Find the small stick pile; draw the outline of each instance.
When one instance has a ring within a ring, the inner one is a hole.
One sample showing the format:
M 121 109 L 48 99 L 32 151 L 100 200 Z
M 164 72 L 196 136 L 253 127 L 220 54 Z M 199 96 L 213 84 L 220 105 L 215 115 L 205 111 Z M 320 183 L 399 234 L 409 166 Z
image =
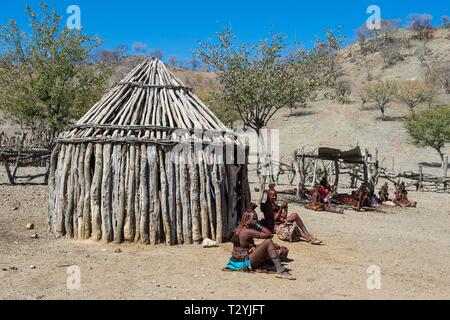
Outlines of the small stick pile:
M 56 234 L 78 239 L 90 239 L 121 243 L 125 241 L 152 244 L 166 243 L 170 245 L 199 243 L 206 237 L 223 243 L 228 233 L 237 225 L 239 216 L 250 203 L 247 163 L 248 150 L 195 95 L 168 71 L 162 62 L 156 59 L 148 59 L 134 69 L 73 126 L 59 137 L 51 158 L 49 205 L 49 228 Z M 235 156 L 239 154 L 245 156 L 238 162 Z

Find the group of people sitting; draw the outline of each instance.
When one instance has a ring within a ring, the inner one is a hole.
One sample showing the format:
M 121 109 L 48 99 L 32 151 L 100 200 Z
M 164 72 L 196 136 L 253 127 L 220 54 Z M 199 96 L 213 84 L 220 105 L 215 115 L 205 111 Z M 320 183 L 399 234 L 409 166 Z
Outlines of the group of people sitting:
M 381 188 L 378 193 L 378 197 L 375 195 L 370 193 L 367 187 L 364 183 L 360 186 L 360 188 L 353 193 L 353 198 L 355 199 L 353 207 L 354 209 L 359 211 L 364 207 L 372 207 L 380 205 L 396 206 L 403 207 L 416 207 L 417 203 L 408 199 L 408 193 L 404 182 L 400 182 L 396 186 L 395 194 L 393 199 L 390 199 L 388 183 L 385 183 Z
M 404 182 L 402 182 L 398 184 L 397 183 L 394 198 L 391 200 L 389 196 L 389 187 L 387 182 L 381 188 L 379 192 L 379 203 L 387 205 L 405 207 L 417 207 L 417 202 L 408 199 L 408 193 Z
M 228 261 L 226 269 L 236 271 L 250 271 L 262 268 L 272 267 L 279 278 L 295 279 L 282 265 L 281 261 L 286 260 L 289 250 L 285 247 L 275 244 L 272 239 L 275 233 L 281 241 L 292 242 L 305 241 L 313 245 L 321 245 L 322 241 L 314 237 L 308 230 L 300 217 L 297 213 L 288 214 L 288 202 L 285 198 L 278 205 L 277 201 L 278 195 L 272 183 L 266 193 L 266 202 L 260 205 L 265 218 L 259 221 L 256 211 L 257 205 L 253 203 L 241 217 L 238 227 L 227 237 L 233 244 L 232 256 Z M 344 211 L 335 207 L 333 201 L 344 203 L 352 203 L 354 209 L 359 211 L 363 208 L 381 204 L 406 207 L 415 207 L 416 203 L 408 200 L 406 188 L 404 183 L 399 183 L 396 187 L 395 198 L 390 201 L 388 183 L 384 184 L 379 192 L 379 198 L 369 192 L 368 187 L 364 183 L 350 196 L 338 195 L 333 187 L 329 185 L 325 177 L 314 189 L 310 195 L 312 201 L 304 207 L 312 210 L 342 213 Z M 264 240 L 259 244 L 255 245 L 255 239 Z
M 332 203 L 352 205 L 353 210 L 360 211 L 364 208 L 373 207 L 377 206 L 381 204 L 393 206 L 410 207 L 415 207 L 417 203 L 408 199 L 408 193 L 404 182 L 400 183 L 396 185 L 395 197 L 391 200 L 389 197 L 389 188 L 386 182 L 379 191 L 379 197 L 369 191 L 368 186 L 364 183 L 350 195 L 337 194 L 336 190 L 329 184 L 325 176 L 318 185 L 315 186 L 314 190 L 306 193 L 310 198 L 310 203 L 306 204 L 305 208 L 316 211 L 325 211 L 337 213 L 343 213 L 344 209 L 335 207 Z
M 233 244 L 233 249 L 232 256 L 228 261 L 227 269 L 237 271 L 251 271 L 266 266 L 273 266 L 278 277 L 289 279 L 295 279 L 282 265 L 281 262 L 287 258 L 288 248 L 280 246 L 271 241 L 275 233 L 280 240 L 290 242 L 305 241 L 313 245 L 319 245 L 323 243 L 310 233 L 297 213 L 288 214 L 288 201 L 284 199 L 279 206 L 277 203 L 277 193 L 275 189 L 275 185 L 270 185 L 266 195 L 266 202 L 261 205 L 261 210 L 264 215 L 264 219 L 258 221 L 258 216 L 255 210 L 259 206 L 252 204 L 242 216 L 239 225 L 229 236 L 229 238 Z M 257 245 L 255 243 L 255 239 L 261 239 L 264 241 Z
M 324 176 L 320 182 L 320 184 L 316 184 L 313 191 L 308 193 L 310 197 L 310 203 L 305 206 L 305 208 L 316 211 L 325 211 L 342 214 L 344 209 L 336 208 L 333 204 L 333 200 L 337 200 L 336 199 L 338 195 L 334 187 L 329 184 L 326 176 Z

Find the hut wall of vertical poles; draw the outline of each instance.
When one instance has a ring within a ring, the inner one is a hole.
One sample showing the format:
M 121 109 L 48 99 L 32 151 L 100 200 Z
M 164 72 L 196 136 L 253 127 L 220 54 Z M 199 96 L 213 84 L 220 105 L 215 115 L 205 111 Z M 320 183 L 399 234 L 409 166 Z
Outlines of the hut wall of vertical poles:
M 121 243 L 125 241 L 152 244 L 166 243 L 171 245 L 198 243 L 207 238 L 223 242 L 228 232 L 236 226 L 239 216 L 250 203 L 247 163 L 248 151 L 235 135 L 229 131 L 197 96 L 170 73 L 162 62 L 152 58 L 139 65 L 117 84 L 74 125 L 58 137 L 56 146 L 51 157 L 51 169 L 49 181 L 49 229 L 55 234 L 81 240 L 90 238 L 100 241 Z

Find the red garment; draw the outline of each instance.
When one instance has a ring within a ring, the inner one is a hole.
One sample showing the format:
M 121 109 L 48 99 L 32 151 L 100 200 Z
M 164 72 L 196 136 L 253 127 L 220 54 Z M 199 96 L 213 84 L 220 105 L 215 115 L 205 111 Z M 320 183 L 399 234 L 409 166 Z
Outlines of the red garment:
M 322 186 L 319 188 L 319 192 L 322 199 L 325 199 L 328 194 L 329 194 L 329 190 L 326 188 Z

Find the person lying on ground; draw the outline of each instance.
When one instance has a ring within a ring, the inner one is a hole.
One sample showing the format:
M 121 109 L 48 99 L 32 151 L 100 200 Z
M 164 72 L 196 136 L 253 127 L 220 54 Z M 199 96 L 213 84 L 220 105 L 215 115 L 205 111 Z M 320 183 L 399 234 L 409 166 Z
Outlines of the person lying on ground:
M 275 266 L 278 277 L 289 279 L 296 279 L 283 267 L 275 245 L 272 240 L 272 232 L 258 223 L 256 212 L 250 208 L 242 216 L 239 225 L 233 232 L 231 239 L 233 247 L 232 257 L 228 260 L 227 269 L 238 271 L 251 271 L 256 269 L 267 263 L 271 263 Z M 265 239 L 261 244 L 255 245 L 254 239 Z
M 277 192 L 272 184 L 267 193 L 267 198 L 266 203 L 261 207 L 264 214 L 266 227 L 273 233 L 277 234 L 278 238 L 283 241 L 292 242 L 305 241 L 313 245 L 318 245 L 323 243 L 310 234 L 300 217 L 297 213 L 288 214 L 288 203 L 285 199 L 280 206 L 276 203 L 277 199 Z

